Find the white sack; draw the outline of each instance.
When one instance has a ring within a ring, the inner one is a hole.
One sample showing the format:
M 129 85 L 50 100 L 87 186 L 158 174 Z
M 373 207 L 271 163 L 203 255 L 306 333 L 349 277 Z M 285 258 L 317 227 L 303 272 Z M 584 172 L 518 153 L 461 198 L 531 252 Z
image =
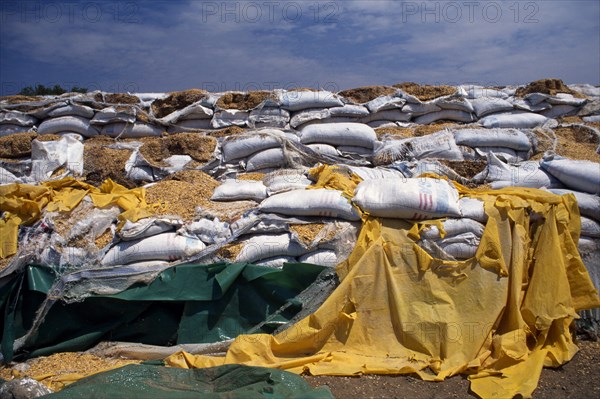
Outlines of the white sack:
M 329 267 L 335 267 L 339 263 L 335 251 L 323 249 L 321 249 L 308 253 L 298 258 L 299 263 L 309 263 Z
M 485 212 L 484 205 L 483 201 L 475 198 L 463 197 L 459 199 L 459 206 L 461 213 L 463 217 L 475 220 L 482 223 L 486 223 L 488 218 L 487 214 Z
M 385 96 L 380 96 L 366 103 L 365 105 L 371 113 L 375 113 L 386 110 L 398 109 L 398 110 L 402 108 L 406 102 L 406 100 L 400 97 L 392 95 Z
M 534 113 L 529 113 L 526 112 L 522 113 L 511 113 L 490 115 L 479 120 L 479 124 L 487 128 L 512 128 L 525 129 L 540 126 L 547 122 L 549 120 L 545 116 Z
M 539 167 L 539 163 L 534 161 L 524 162 L 515 165 L 507 164 L 498 159 L 492 152 L 489 155 L 487 168 L 477 175 L 473 177 L 473 181 L 483 181 L 491 183 L 492 188 L 496 189 L 511 186 L 515 186 L 537 188 L 559 188 L 563 185 L 558 180 Z
M 588 218 L 584 216 L 581 216 L 581 236 L 585 236 L 599 238 L 600 236 L 600 223 L 592 219 Z
M 283 150 L 280 148 L 271 148 L 257 153 L 249 157 L 246 162 L 246 171 L 251 172 L 269 168 L 279 167 L 285 164 L 286 160 Z
M 541 167 L 546 171 L 559 180 L 567 187 L 579 191 L 600 195 L 600 163 L 582 160 L 574 160 L 557 156 L 550 156 L 544 158 L 540 163 Z
M 127 241 L 137 240 L 164 233 L 177 230 L 182 225 L 182 221 L 178 220 L 150 218 L 145 218 L 136 222 L 126 221 L 124 225 L 118 233 L 122 240 Z
M 373 148 L 374 144 L 377 140 L 377 136 L 374 130 L 368 126 L 358 123 L 333 123 L 331 124 L 317 124 L 304 127 L 301 131 L 300 140 L 303 144 L 320 143 L 324 143 L 334 145 L 346 145 L 363 147 L 368 148 Z
M 311 108 L 322 108 L 343 106 L 344 104 L 340 98 L 336 94 L 326 91 L 286 91 L 278 93 L 279 101 L 281 103 L 281 107 L 290 111 L 296 111 Z
M 142 123 L 124 124 L 126 123 L 113 123 L 105 125 L 102 129 L 102 134 L 107 135 L 111 137 L 130 138 L 151 137 L 149 136 L 157 137 L 161 136 L 164 131 L 164 128 L 158 126 Z
M 48 112 L 48 117 L 73 116 L 78 116 L 89 119 L 93 118 L 95 111 L 90 107 L 84 105 L 76 104 L 70 104 L 55 108 Z
M 369 115 L 369 111 L 366 107 L 362 105 L 352 104 L 346 104 L 341 107 L 337 107 L 329 108 L 330 115 L 333 117 L 361 117 Z
M 248 122 L 250 113 L 247 111 L 231 109 L 232 110 L 223 110 L 215 111 L 210 125 L 214 128 L 221 128 L 235 125 L 236 126 L 246 126 Z
M 456 144 L 472 147 L 504 147 L 513 149 L 517 151 L 529 151 L 531 148 L 531 144 L 527 135 L 519 130 L 515 129 L 461 129 L 453 131 Z
M 460 212 L 458 201 L 458 190 L 447 181 L 429 178 L 405 178 L 403 179 L 392 179 L 370 180 L 361 182 L 355 190 L 355 196 L 353 200 L 363 211 L 367 212 L 373 216 L 404 219 L 423 219 L 450 216 L 460 217 Z
M 407 122 L 411 120 L 412 114 L 405 112 L 400 109 L 390 109 L 374 112 L 367 116 L 361 117 L 360 120 L 361 123 L 368 123 L 382 121 L 403 122 Z
M 445 235 L 445 237 L 450 237 L 465 233 L 471 233 L 480 238 L 482 237 L 485 227 L 484 225 L 472 219 L 464 218 L 449 218 L 442 222 Z M 441 232 L 436 225 L 431 225 L 423 228 L 420 234 L 422 238 L 431 239 L 436 239 L 441 238 Z
M 218 218 L 213 220 L 204 218 L 204 219 L 187 224 L 178 231 L 182 234 L 193 234 L 206 244 L 210 245 L 226 241 L 231 235 L 231 230 L 229 224 L 225 222 L 221 222 Z
M 173 261 L 190 257 L 201 251 L 207 246 L 200 240 L 182 236 L 175 233 L 163 233 L 138 240 L 122 242 L 116 245 L 109 250 L 101 261 L 102 266 L 108 266 L 123 265 L 135 262 L 151 260 L 156 260 Z
M 479 119 L 485 116 L 490 114 L 504 112 L 513 110 L 513 105 L 509 102 L 501 98 L 485 97 L 482 97 L 471 100 L 475 113 Z
M 297 139 L 296 135 L 286 134 L 280 130 L 274 129 L 265 129 L 257 132 L 257 134 L 249 134 L 237 137 L 235 136 L 226 138 L 222 144 L 221 149 L 223 156 L 223 160 L 226 162 L 236 159 L 240 159 L 263 150 L 271 148 L 280 147 L 284 139 Z
M 267 194 L 266 188 L 262 181 L 252 181 L 228 179 L 220 185 L 216 187 L 211 198 L 214 201 L 228 201 L 249 200 L 253 200 L 259 202 L 266 198 Z
M 390 169 L 375 167 L 376 168 L 353 166 L 346 167 L 351 170 L 355 174 L 359 176 L 363 180 L 371 180 L 389 178 L 402 178 L 405 176 L 399 171 L 394 169 Z
M 284 234 L 268 235 L 256 235 L 242 241 L 244 245 L 242 249 L 236 258 L 234 262 L 245 263 L 250 263 L 279 256 L 297 257 L 307 252 L 299 243 L 292 240 L 288 232 Z
M 6 136 L 17 133 L 29 132 L 35 130 L 30 126 L 23 126 L 12 124 L 0 124 L 0 137 Z
M 83 173 L 84 160 L 83 159 L 84 145 L 78 140 L 71 136 L 63 136 L 60 140 L 54 141 L 40 141 L 36 139 L 32 141 L 31 145 L 32 153 L 31 157 L 32 161 L 32 167 L 30 179 L 35 182 L 39 182 L 45 180 L 51 176 L 54 171 L 60 167 L 63 167 L 77 176 L 81 176 Z
M 329 109 L 307 109 L 294 114 L 291 118 L 289 123 L 292 128 L 296 128 L 306 123 L 313 121 L 326 119 L 331 117 Z
M 333 146 L 328 144 L 324 144 L 320 143 L 321 144 L 309 144 L 306 146 L 318 154 L 322 155 L 331 156 L 340 156 L 340 152 Z
M 97 128 L 91 125 L 89 119 L 77 116 L 62 116 L 64 117 L 53 118 L 44 120 L 38 127 L 38 134 L 57 134 L 65 132 L 72 132 L 80 134 L 85 137 L 91 137 L 97 135 L 99 132 Z
M 276 107 L 262 107 L 264 108 L 252 110 L 250 113 L 249 118 L 250 123 L 254 125 L 261 125 L 268 126 L 284 128 L 290 120 L 290 114 L 287 110 Z
M 346 220 L 355 221 L 360 219 L 359 214 L 349 201 L 344 197 L 340 191 L 324 189 L 311 189 L 307 190 L 297 190 L 289 191 L 273 195 L 262 202 L 258 209 L 266 213 L 278 213 L 293 216 L 314 216 L 340 218 Z
M 132 107 L 125 109 L 115 107 L 111 106 L 96 112 L 96 113 L 89 123 L 99 125 L 105 125 L 111 123 L 132 123 L 136 122 L 136 109 Z
M 28 126 L 32 126 L 37 123 L 37 119 L 35 117 L 16 111 L 10 111 L 6 112 L 0 112 L 0 125 L 7 125 Z
M 468 123 L 472 122 L 476 120 L 473 114 L 464 111 L 449 109 L 442 109 L 444 110 L 423 115 L 415 118 L 413 123 L 420 124 L 430 124 L 437 121 L 442 120 L 448 120 L 461 122 Z
M 167 131 L 170 133 L 175 133 L 188 132 L 197 130 L 201 130 L 212 129 L 211 119 L 191 119 L 187 120 L 181 120 L 177 122 L 177 123 L 173 125 L 168 127 Z
M 267 192 L 271 195 L 277 193 L 287 191 L 304 189 L 313 183 L 307 178 L 302 170 L 292 169 L 285 169 L 269 173 L 262 179 L 267 188 Z
M 377 165 L 386 165 L 398 160 L 444 159 L 461 161 L 463 158 L 462 152 L 456 144 L 453 133 L 446 131 L 441 131 L 430 135 L 384 142 L 383 146 L 376 151 L 375 150 L 373 162 Z

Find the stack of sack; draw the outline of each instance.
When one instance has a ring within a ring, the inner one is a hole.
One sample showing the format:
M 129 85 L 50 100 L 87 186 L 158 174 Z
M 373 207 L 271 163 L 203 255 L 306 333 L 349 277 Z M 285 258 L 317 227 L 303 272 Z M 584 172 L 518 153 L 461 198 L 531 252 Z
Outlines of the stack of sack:
M 461 196 L 449 179 L 470 187 L 489 185 L 493 189 L 516 187 L 545 189 L 560 195 L 574 194 L 581 212 L 580 252 L 597 286 L 600 248 L 600 169 L 596 152 L 586 161 L 560 157 L 563 129 L 584 127 L 592 136 L 599 133 L 595 124 L 600 113 L 600 89 L 587 85 L 566 86 L 559 81 L 549 80 L 520 87 L 488 88 L 477 86 L 435 87 L 423 95 L 424 86 L 404 84 L 393 87 L 359 88 L 338 93 L 322 90 L 289 90 L 213 93 L 197 90 L 167 93 L 111 94 L 102 92 L 42 98 L 35 101 L 0 100 L 0 137 L 5 150 L 0 158 L 0 185 L 54 183 L 70 177 L 79 179 L 94 175 L 89 162 L 102 163 L 102 151 L 122 151 L 123 162 L 109 178 L 122 177 L 127 188 L 173 179 L 186 181 L 181 173 L 202 171 L 213 177 L 207 198 L 196 201 L 196 212 L 148 215 L 136 220 L 122 220 L 119 207 L 96 208 L 88 196 L 69 214 L 41 211 L 36 225 L 20 227 L 20 242 L 27 242 L 38 263 L 58 265 L 65 270 L 94 267 L 162 268 L 174 263 L 201 259 L 205 261 L 249 262 L 274 267 L 300 262 L 335 266 L 347 258 L 354 245 L 364 215 L 419 222 L 417 244 L 437 259 L 468 260 L 477 252 L 487 218 L 481 201 Z M 358 184 L 355 189 L 342 191 L 322 181 L 308 170 L 318 164 L 331 165 Z M 541 136 L 552 139 L 552 147 L 542 149 Z M 433 125 L 424 135 L 416 134 L 421 125 Z M 474 166 L 477 171 L 467 175 L 465 166 Z M 94 147 L 93 161 L 85 152 Z M 599 147 L 592 137 L 586 145 Z
M 296 134 L 292 132 L 286 132 L 276 129 L 265 128 L 260 130 L 250 131 L 242 135 L 238 135 L 225 138 L 220 146 L 221 152 L 221 161 L 223 165 L 239 166 L 244 170 L 248 172 L 254 172 L 268 170 L 281 167 L 294 162 L 293 149 L 289 144 L 298 143 L 299 140 Z
M 331 123 L 362 123 L 374 128 L 394 126 L 427 125 L 443 120 L 464 124 L 474 123 L 485 128 L 505 128 L 528 129 L 540 126 L 556 124 L 555 118 L 579 115 L 587 122 L 598 121 L 598 89 L 593 87 L 566 86 L 559 80 L 546 80 L 541 83 L 556 88 L 548 93 L 534 92 L 541 85 L 536 81 L 526 87 L 510 87 L 494 89 L 477 86 L 446 87 L 443 95 L 420 96 L 411 94 L 411 85 L 402 84 L 385 88 L 385 94 L 368 97 L 364 102 L 342 95 L 350 91 L 335 93 L 323 90 L 279 90 L 271 91 L 210 93 L 197 89 L 170 93 L 126 95 L 116 95 L 100 92 L 43 98 L 39 101 L 15 103 L 7 101 L 0 102 L 0 135 L 37 130 L 40 134 L 76 133 L 88 138 L 99 134 L 122 138 L 133 138 L 159 136 L 165 132 L 173 133 L 212 130 L 235 126 L 247 128 L 269 127 L 300 130 L 312 124 Z
M 346 258 L 353 247 L 357 236 L 360 214 L 341 191 L 315 187 L 307 172 L 301 169 L 284 169 L 267 173 L 260 181 L 227 179 L 213 191 L 212 201 L 230 201 L 251 200 L 258 203 L 256 211 L 235 222 L 233 228 L 239 230 L 252 219 L 259 216 L 260 221 L 240 236 L 238 242 L 225 248 L 221 253 L 226 255 L 229 261 L 254 263 L 274 267 L 280 267 L 285 263 L 315 263 L 333 267 Z

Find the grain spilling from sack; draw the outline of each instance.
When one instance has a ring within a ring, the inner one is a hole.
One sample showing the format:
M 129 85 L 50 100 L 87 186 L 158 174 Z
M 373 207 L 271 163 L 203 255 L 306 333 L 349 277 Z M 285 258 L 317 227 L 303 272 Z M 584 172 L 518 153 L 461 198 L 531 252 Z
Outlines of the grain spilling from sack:
M 564 84 L 563 80 L 557 79 L 542 79 L 529 83 L 527 86 L 518 88 L 516 91 L 516 96 L 523 97 L 528 94 L 535 93 L 539 93 L 548 94 L 553 96 L 559 93 L 567 93 L 572 95 L 577 98 L 586 98 L 581 94 L 572 90 Z
M 128 188 L 136 187 L 134 183 L 125 178 L 125 166 L 131 155 L 132 151 L 125 149 L 115 149 L 100 145 L 88 145 L 87 142 L 84 146 L 84 171 L 83 175 L 86 182 L 95 186 L 101 185 L 106 179 L 110 179 Z
M 197 170 L 183 170 L 170 175 L 167 180 L 173 180 L 185 182 L 193 184 L 198 184 L 200 185 L 207 184 L 213 189 L 220 184 L 210 176 L 204 172 Z
M 394 127 L 381 127 L 375 129 L 375 131 L 379 140 L 385 137 L 389 138 L 391 137 L 395 139 L 397 138 L 401 139 L 404 138 L 411 138 L 415 136 L 414 128 Z
M 164 167 L 168 166 L 163 160 L 173 155 L 188 155 L 198 162 L 206 162 L 211 159 L 217 143 L 216 139 L 212 137 L 203 136 L 197 133 L 180 133 L 175 135 L 166 137 L 146 139 L 140 150 L 141 153 L 148 162 L 154 166 L 159 167 Z
M 234 261 L 238 257 L 239 253 L 243 250 L 245 243 L 241 242 L 229 244 L 222 246 L 217 252 L 216 255 L 230 261 Z
M 199 89 L 184 90 L 186 91 L 173 92 L 167 97 L 163 99 L 157 99 L 152 104 L 152 111 L 156 117 L 161 118 L 177 110 L 179 110 L 185 107 L 203 99 L 207 97 L 207 92 Z
M 109 103 L 118 104 L 138 104 L 141 100 L 136 96 L 125 93 L 109 93 L 102 95 L 102 93 L 97 93 L 103 97 L 102 100 L 96 99 L 97 101 L 101 101 Z
M 272 92 L 266 91 L 251 91 L 246 93 L 234 93 L 232 92 L 223 94 L 216 103 L 216 106 L 222 109 L 228 109 L 249 110 L 254 108 L 261 104 L 264 100 L 271 99 L 275 101 L 276 97 Z
M 26 157 L 31 155 L 31 141 L 37 137 L 37 134 L 33 132 L 27 132 L 25 133 L 18 133 L 6 136 L 0 137 L 0 158 L 8 158 L 10 159 Z
M 205 134 L 208 136 L 217 138 L 221 138 L 225 137 L 234 136 L 244 133 L 247 129 L 237 126 L 230 126 L 225 128 L 208 132 Z
M 452 122 L 442 122 L 440 123 L 434 123 L 427 125 L 420 125 L 415 127 L 414 132 L 414 136 L 424 136 L 449 128 L 457 127 L 462 126 Z
M 214 189 L 220 184 L 207 175 L 207 179 L 202 183 L 192 184 L 184 181 L 168 180 L 161 181 L 148 188 L 146 194 L 146 201 L 150 204 L 159 203 L 160 207 L 156 210 L 158 215 L 177 215 L 181 217 L 185 220 L 189 220 L 194 217 L 196 207 L 204 204 L 208 202 L 214 191 Z
M 592 160 L 596 162 L 600 162 L 600 155 L 596 151 L 600 143 L 600 137 L 594 134 L 589 130 L 579 127 L 572 126 L 568 127 L 560 127 L 553 130 L 558 139 L 558 144 L 556 152 L 561 155 L 572 159 L 583 160 Z
M 222 203 L 210 200 L 215 189 L 220 183 L 201 171 L 180 171 L 169 177 L 169 180 L 163 180 L 149 187 L 146 192 L 146 200 L 148 204 L 159 204 L 155 211 L 157 215 L 177 215 L 186 220 L 192 220 L 196 214 L 196 207 L 200 207 L 204 212 L 217 217 L 224 221 L 234 220 L 248 210 L 257 206 L 255 201 L 238 201 L 226 203 Z
M 457 90 L 453 87 L 449 86 L 444 86 L 420 85 L 416 83 L 410 82 L 404 82 L 392 86 L 398 88 L 402 90 L 408 94 L 412 95 L 416 97 L 422 101 L 427 101 L 443 96 L 454 94 Z
M 237 175 L 236 178 L 239 180 L 245 180 L 262 181 L 265 175 L 265 173 L 260 173 L 257 172 L 253 173 L 245 173 Z
M 309 224 L 292 224 L 289 226 L 291 231 L 296 233 L 302 242 L 307 245 L 311 244 L 317 236 L 326 225 L 322 223 L 311 223 Z
M 350 101 L 357 103 L 363 104 L 368 102 L 378 97 L 383 96 L 391 95 L 396 93 L 397 89 L 392 87 L 386 86 L 365 86 L 367 87 L 362 87 L 345 90 L 338 93 L 340 95 Z

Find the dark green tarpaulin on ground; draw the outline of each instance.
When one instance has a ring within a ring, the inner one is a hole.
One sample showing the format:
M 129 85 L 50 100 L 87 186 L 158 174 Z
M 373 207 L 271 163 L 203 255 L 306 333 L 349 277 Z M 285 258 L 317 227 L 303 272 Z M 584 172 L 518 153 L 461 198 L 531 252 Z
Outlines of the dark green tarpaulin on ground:
M 228 365 L 203 369 L 182 369 L 148 365 L 131 365 L 88 377 L 77 382 L 58 392 L 44 397 L 49 399 L 138 398 L 184 399 L 188 398 L 225 399 L 269 398 L 276 399 L 334 399 L 327 387 L 312 388 L 298 375 L 275 369 L 237 365 Z
M 286 264 L 282 270 L 255 265 L 218 263 L 210 265 L 179 265 L 165 270 L 149 285 L 135 285 L 118 294 L 105 296 L 96 295 L 85 298 L 82 302 L 70 303 L 59 302 L 53 305 L 34 338 L 22 349 L 28 358 L 64 351 L 78 351 L 88 349 L 101 341 L 122 341 L 164 346 L 187 343 L 212 343 L 236 337 L 264 321 L 288 301 L 294 303 L 293 298 L 310 285 L 325 267 L 309 264 Z M 57 277 L 51 268 L 42 266 L 28 266 L 26 270 L 0 289 L 0 310 L 3 316 L 2 335 L 2 353 L 6 362 L 11 359 L 14 339 L 21 337 L 30 329 L 36 313 Z M 299 303 L 274 318 L 270 323 L 287 322 L 301 309 Z M 257 331 L 270 333 L 279 325 L 267 324 Z

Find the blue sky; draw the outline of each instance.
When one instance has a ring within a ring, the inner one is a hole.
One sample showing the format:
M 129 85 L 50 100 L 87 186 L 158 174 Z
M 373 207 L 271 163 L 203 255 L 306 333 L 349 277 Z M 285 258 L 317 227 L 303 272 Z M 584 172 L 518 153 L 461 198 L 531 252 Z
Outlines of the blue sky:
M 472 83 L 486 85 L 521 84 L 544 77 L 558 77 L 569 83 L 600 84 L 600 1 L 378 1 L 284 1 L 278 0 L 236 1 L 71 1 L 65 2 L 0 0 L 0 95 L 17 93 L 22 87 L 35 84 L 77 86 L 110 91 L 158 92 L 198 87 L 212 91 L 287 88 L 298 86 L 336 90 L 374 84 L 392 84 L 405 81 L 433 84 Z

